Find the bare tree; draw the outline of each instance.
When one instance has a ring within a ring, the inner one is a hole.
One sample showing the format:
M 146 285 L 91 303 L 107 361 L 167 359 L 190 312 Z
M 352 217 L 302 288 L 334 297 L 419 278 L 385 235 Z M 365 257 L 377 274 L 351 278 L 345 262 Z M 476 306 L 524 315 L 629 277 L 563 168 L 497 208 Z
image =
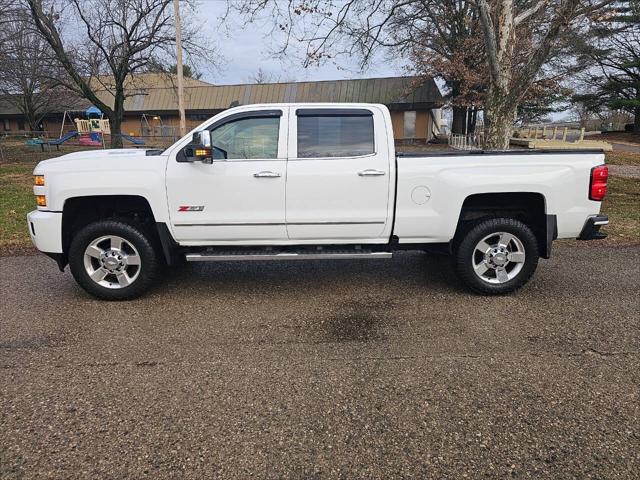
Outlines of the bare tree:
M 6 22 L 2 28 L 3 38 L 0 48 L 0 93 L 4 96 L 4 101 L 18 109 L 24 116 L 31 131 L 37 130 L 42 120 L 46 114 L 71 106 L 68 93 L 52 76 L 60 78 L 62 74 L 54 61 L 51 49 L 44 39 L 34 30 L 27 13 L 23 10 L 14 9 L 6 13 Z M 57 71 L 57 75 L 51 74 Z
M 482 71 L 484 53 L 482 43 L 479 39 L 480 28 L 476 11 L 469 2 L 456 0 L 423 0 L 408 3 L 402 8 L 396 9 L 395 13 L 389 18 L 386 35 L 389 39 L 382 40 L 380 46 L 388 48 L 397 56 L 408 58 L 410 62 L 409 72 L 423 77 L 438 78 L 444 81 L 446 97 L 453 110 L 452 133 L 473 133 L 485 83 L 485 78 Z
M 516 2 L 512 0 L 476 0 L 484 35 L 487 63 L 489 71 L 489 87 L 485 103 L 485 148 L 507 149 L 519 105 L 540 74 L 543 67 L 561 45 L 561 39 L 567 32 L 584 25 L 588 17 L 613 2 L 607 0 L 596 2 L 581 0 L 540 0 L 525 2 Z M 517 45 L 527 46 L 518 50 Z
M 605 15 L 601 15 L 594 24 L 591 40 L 584 48 L 584 61 L 594 65 L 581 79 L 581 90 L 573 99 L 575 104 L 579 104 L 578 110 L 583 109 L 604 119 L 613 116 L 620 117 L 623 112 L 634 116 L 634 131 L 640 134 L 640 4 L 636 2 L 616 2 Z
M 294 75 L 286 76 L 282 74 L 275 74 L 271 72 L 265 70 L 260 66 L 257 71 L 253 74 L 248 76 L 246 80 L 248 83 L 255 84 L 281 83 L 294 82 L 296 81 Z
M 136 92 L 127 89 L 127 82 L 136 73 L 146 71 L 159 64 L 165 64 L 174 54 L 175 32 L 171 0 L 66 0 L 46 3 L 42 0 L 26 0 L 35 26 L 52 49 L 58 62 L 66 71 L 65 86 L 86 98 L 102 111 L 111 122 L 111 147 L 118 148 L 122 146 L 121 129 L 124 113 L 124 103 L 128 95 Z M 183 46 L 187 52 L 205 58 L 215 58 L 196 35 L 196 25 L 183 31 Z M 73 35 L 63 36 L 60 26 L 63 19 L 78 25 L 78 31 Z M 99 93 L 108 92 L 108 99 Z
M 230 7 L 249 20 L 272 21 L 275 30 L 284 33 L 284 43 L 275 51 L 276 55 L 291 57 L 291 50 L 302 44 L 304 49 L 302 62 L 305 67 L 335 60 L 339 57 L 358 58 L 361 70 L 379 60 L 379 53 L 387 54 L 391 57 L 409 59 L 411 63 L 410 73 L 422 77 L 441 77 L 445 82 L 447 94 L 454 111 L 453 131 L 460 134 L 466 131 L 468 107 L 473 106 L 475 70 L 483 63 L 482 55 L 475 54 L 478 45 L 477 34 L 480 30 L 475 9 L 467 1 L 451 0 L 316 0 L 296 2 L 282 2 L 275 0 L 229 0 Z
M 454 126 L 456 131 L 465 131 L 465 123 L 473 122 L 473 112 L 483 107 L 488 125 L 487 147 L 507 148 L 512 127 L 520 103 L 532 101 L 526 96 L 543 87 L 559 90 L 562 77 L 582 67 L 569 54 L 571 39 L 581 28 L 580 21 L 612 0 L 569 0 L 477 0 L 368 0 L 281 2 L 274 0 L 228 0 L 236 10 L 251 20 L 266 12 L 277 28 L 286 35 L 280 54 L 286 52 L 293 43 L 306 45 L 305 65 L 331 60 L 338 56 L 359 57 L 363 68 L 375 58 L 373 53 L 383 50 L 391 56 L 400 56 L 411 60 L 413 71 L 444 78 L 454 110 Z M 553 98 L 547 91 L 545 98 Z
M 263 84 L 272 83 L 277 81 L 276 77 L 271 73 L 264 70 L 260 67 L 254 74 L 249 76 L 247 80 L 250 83 L 259 84 Z

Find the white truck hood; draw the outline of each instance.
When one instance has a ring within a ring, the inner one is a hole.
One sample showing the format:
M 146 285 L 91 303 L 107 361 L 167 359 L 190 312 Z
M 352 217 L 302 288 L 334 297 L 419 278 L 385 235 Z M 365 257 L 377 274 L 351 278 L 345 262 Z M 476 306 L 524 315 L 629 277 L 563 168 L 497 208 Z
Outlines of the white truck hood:
M 146 150 L 131 148 L 129 149 L 114 149 L 92 150 L 75 152 L 42 161 L 39 164 L 45 166 L 63 162 L 78 161 L 85 161 L 108 160 L 113 158 L 126 157 L 130 158 L 135 157 L 146 157 Z
M 165 173 L 168 155 L 147 155 L 145 150 L 133 149 L 116 149 L 112 150 L 91 150 L 76 152 L 40 162 L 34 169 L 34 175 L 44 175 L 45 186 L 34 187 L 34 193 L 47 196 L 47 209 L 54 211 L 63 211 L 65 202 L 68 198 L 94 196 L 117 195 L 139 196 L 147 200 L 151 206 L 155 206 L 154 211 L 158 218 L 163 218 L 164 209 L 160 206 L 166 201 L 165 184 Z
M 155 160 L 167 158 L 163 155 L 146 156 L 146 150 L 132 148 L 130 149 L 119 149 L 91 150 L 75 152 L 50 159 L 42 161 L 35 167 L 34 174 L 43 174 L 47 172 L 51 172 L 99 170 L 106 170 L 116 168 L 136 169 L 140 167 L 144 169 L 148 167 L 148 161 L 152 159 Z

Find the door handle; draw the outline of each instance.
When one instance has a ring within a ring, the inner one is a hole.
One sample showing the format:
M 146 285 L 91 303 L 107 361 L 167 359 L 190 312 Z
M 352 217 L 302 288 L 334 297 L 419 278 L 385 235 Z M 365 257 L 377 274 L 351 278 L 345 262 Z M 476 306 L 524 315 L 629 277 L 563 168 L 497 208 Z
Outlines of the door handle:
M 358 172 L 358 175 L 362 177 L 369 176 L 382 176 L 386 174 L 386 172 L 380 170 L 372 169 L 368 169 Z
M 268 171 L 262 171 L 260 172 L 254 173 L 253 176 L 257 178 L 276 178 L 281 176 L 280 173 L 276 172 Z

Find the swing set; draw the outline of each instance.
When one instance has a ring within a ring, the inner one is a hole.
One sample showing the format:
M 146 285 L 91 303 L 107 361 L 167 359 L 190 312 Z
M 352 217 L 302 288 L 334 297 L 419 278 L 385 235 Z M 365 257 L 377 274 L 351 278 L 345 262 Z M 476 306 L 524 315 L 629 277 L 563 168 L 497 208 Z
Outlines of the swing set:
M 78 138 L 78 145 L 85 146 L 100 147 L 105 148 L 105 135 L 111 135 L 110 123 L 108 119 L 104 118 L 104 114 L 95 106 L 91 106 L 85 110 L 68 110 L 64 112 L 60 131 L 60 135 L 58 139 L 51 140 L 46 142 L 47 145 L 55 145 L 58 150 L 60 145 L 73 138 Z M 144 140 L 125 134 L 120 134 L 123 139 L 137 145 L 144 145 Z M 64 135 L 65 124 L 75 124 L 75 129 Z M 77 118 L 77 113 L 87 118 Z M 44 150 L 44 143 L 41 148 Z

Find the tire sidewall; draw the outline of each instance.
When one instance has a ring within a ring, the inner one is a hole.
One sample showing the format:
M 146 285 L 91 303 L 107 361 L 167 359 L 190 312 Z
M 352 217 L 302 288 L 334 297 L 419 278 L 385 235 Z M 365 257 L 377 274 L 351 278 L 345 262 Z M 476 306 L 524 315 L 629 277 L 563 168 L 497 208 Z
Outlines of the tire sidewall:
M 539 254 L 537 240 L 531 229 L 525 224 L 517 220 L 508 218 L 496 218 L 482 221 L 474 225 L 465 235 L 460 243 L 456 253 L 455 260 L 456 271 L 466 285 L 476 292 L 484 294 L 503 294 L 513 292 L 525 284 L 533 274 L 537 266 Z M 526 256 L 524 264 L 520 272 L 512 279 L 507 282 L 499 284 L 492 284 L 484 281 L 476 275 L 472 265 L 472 257 L 477 243 L 485 237 L 496 232 L 505 232 L 516 236 L 523 244 Z
M 86 291 L 92 295 L 105 300 L 128 300 L 138 297 L 150 287 L 156 275 L 158 264 L 156 253 L 148 235 L 138 226 L 119 220 L 108 220 L 91 223 L 79 230 L 72 240 L 69 251 L 69 264 L 71 272 L 78 284 Z M 135 281 L 126 287 L 113 289 L 101 286 L 90 278 L 84 267 L 84 253 L 88 245 L 97 238 L 108 235 L 117 235 L 131 243 L 136 249 L 140 257 L 140 272 Z

